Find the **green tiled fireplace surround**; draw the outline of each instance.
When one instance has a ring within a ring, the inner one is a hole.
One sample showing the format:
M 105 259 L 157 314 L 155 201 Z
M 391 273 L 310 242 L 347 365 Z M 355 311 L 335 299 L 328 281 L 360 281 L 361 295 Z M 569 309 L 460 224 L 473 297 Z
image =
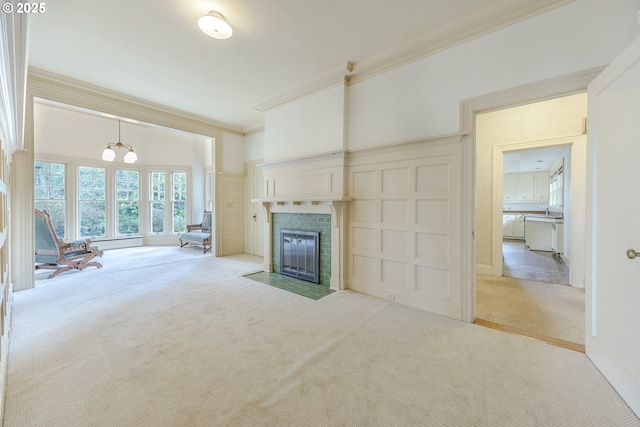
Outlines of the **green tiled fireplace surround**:
M 331 214 L 310 214 L 288 213 L 274 213 L 272 216 L 272 236 L 273 271 L 279 273 L 280 271 L 280 233 L 281 229 L 289 230 L 308 231 L 320 232 L 320 254 L 319 285 L 329 287 L 331 274 Z

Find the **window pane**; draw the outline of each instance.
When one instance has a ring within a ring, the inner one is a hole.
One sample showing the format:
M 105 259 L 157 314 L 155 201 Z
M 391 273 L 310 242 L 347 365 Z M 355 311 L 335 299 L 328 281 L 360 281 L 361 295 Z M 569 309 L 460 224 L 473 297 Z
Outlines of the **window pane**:
M 64 187 L 56 187 L 54 188 L 50 188 L 50 193 L 49 195 L 51 199 L 64 199 L 65 197 L 65 191 Z
M 97 237 L 106 235 L 105 229 L 106 219 L 106 205 L 104 201 L 80 201 L 80 233 L 81 237 Z
M 118 234 L 139 234 L 139 204 L 137 191 L 131 191 L 131 187 L 137 189 L 139 185 L 139 171 L 117 169 L 116 174 L 116 189 L 118 204 L 118 218 L 117 220 Z
M 62 175 L 51 175 L 50 178 L 50 186 L 55 187 L 64 187 L 64 176 Z
M 34 171 L 35 175 L 42 175 L 40 174 L 48 175 L 49 173 L 49 163 L 45 162 L 35 162 L 34 165 Z
M 94 181 L 90 178 L 84 177 L 80 177 L 79 183 L 80 189 L 87 189 L 92 188 L 93 182 Z
M 50 214 L 52 223 L 55 231 L 59 238 L 65 238 L 65 171 L 66 165 L 62 163 L 38 162 L 34 162 L 34 204 L 37 209 L 45 210 Z
M 172 214 L 173 222 L 173 233 L 180 233 L 186 231 L 186 226 L 185 203 L 187 194 L 186 181 L 186 173 L 182 172 L 172 172 L 173 192 Z
M 65 171 L 65 165 L 63 164 L 55 163 L 51 163 L 50 166 L 50 171 L 51 175 L 63 175 L 64 177 Z
M 106 214 L 105 191 L 105 168 L 98 168 L 79 166 L 79 178 L 80 190 L 79 197 L 80 201 L 79 205 L 80 221 L 80 237 L 100 237 L 106 235 Z
M 93 176 L 93 168 L 89 167 L 80 166 L 79 169 L 79 176 L 81 179 L 84 178 L 92 178 Z
M 165 200 L 165 172 L 151 172 L 151 201 L 158 201 Z
M 181 233 L 186 231 L 185 214 L 185 202 L 173 202 L 173 233 Z
M 35 190 L 35 198 L 36 200 L 41 199 L 49 199 L 49 189 L 46 187 L 35 187 L 34 192 Z
M 63 239 L 65 235 L 65 200 L 35 200 L 35 208 L 41 210 L 46 210 L 50 214 L 51 220 L 54 230 L 56 234 L 59 238 Z
M 165 198 L 165 172 L 154 171 L 150 173 L 150 193 L 151 209 L 152 231 L 154 233 L 163 233 L 166 229 L 164 221 L 165 221 L 165 206 L 164 202 Z
M 173 201 L 185 201 L 187 193 L 186 184 L 186 173 L 180 172 L 173 172 Z
M 34 184 L 37 186 L 48 186 L 49 184 L 49 175 L 35 175 L 34 178 Z
M 160 233 L 164 232 L 164 202 L 152 202 L 152 233 Z
M 118 234 L 139 234 L 139 202 L 118 202 Z

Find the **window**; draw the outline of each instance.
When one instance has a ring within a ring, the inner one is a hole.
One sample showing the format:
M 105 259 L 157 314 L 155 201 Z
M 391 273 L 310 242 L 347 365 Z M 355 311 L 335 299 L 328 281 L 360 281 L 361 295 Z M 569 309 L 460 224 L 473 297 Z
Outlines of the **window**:
M 140 187 L 139 171 L 117 169 L 116 174 L 116 188 L 117 210 L 117 234 L 122 235 L 140 234 L 139 185 Z
M 34 162 L 34 204 L 36 208 L 50 213 L 55 233 L 62 239 L 72 240 L 84 238 L 118 240 L 125 237 L 156 234 L 179 234 L 185 232 L 189 209 L 188 205 L 189 173 L 188 168 L 158 168 L 154 170 L 141 168 L 135 169 L 128 165 L 114 165 L 110 167 L 82 165 L 72 160 L 67 164 L 62 160 L 44 158 Z M 70 193 L 75 200 L 65 200 Z
M 80 237 L 101 237 L 106 235 L 106 206 L 105 193 L 106 187 L 105 172 L 105 168 L 99 168 L 93 167 L 79 166 L 79 211 Z
M 34 182 L 35 208 L 41 210 L 45 210 L 50 214 L 53 227 L 55 232 L 59 238 L 65 238 L 65 218 L 66 198 L 65 181 L 66 165 L 61 163 L 39 162 L 35 162 L 34 167 Z
M 151 196 L 150 194 L 151 206 L 152 233 L 163 233 L 165 228 L 164 225 L 165 203 L 166 198 L 165 195 L 165 172 L 151 172 L 150 177 L 150 181 Z
M 172 175 L 173 190 L 172 207 L 173 229 L 173 233 L 180 233 L 186 231 L 186 226 L 185 221 L 186 217 L 185 212 L 187 193 L 187 180 L 186 173 L 182 172 L 173 172 Z

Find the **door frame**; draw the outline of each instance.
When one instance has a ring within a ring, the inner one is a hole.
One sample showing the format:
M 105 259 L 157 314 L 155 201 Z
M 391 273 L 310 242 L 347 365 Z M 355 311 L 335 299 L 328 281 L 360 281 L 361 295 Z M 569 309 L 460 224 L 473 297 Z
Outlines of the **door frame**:
M 503 276 L 502 218 L 503 214 L 503 157 L 506 152 L 565 145 L 571 147 L 571 178 L 570 217 L 570 241 L 569 245 L 571 249 L 569 258 L 570 272 L 570 284 L 575 287 L 583 288 L 585 282 L 586 254 L 584 233 L 585 225 L 584 221 L 586 210 L 586 140 L 585 135 L 578 135 L 571 137 L 567 137 L 544 140 L 498 145 L 493 148 L 492 199 L 492 268 L 494 276 Z M 579 229 L 584 231 L 578 234 Z
M 475 126 L 477 114 L 526 104 L 586 92 L 588 84 L 606 67 L 598 67 L 501 91 L 460 101 L 460 131 L 466 132 L 475 152 L 476 142 L 476 131 Z M 466 312 L 464 318 L 475 320 L 476 306 L 476 275 L 469 275 L 463 284 L 463 305 Z M 473 224 L 473 233 L 474 237 L 471 241 L 469 250 L 472 254 L 471 259 L 475 264 L 476 256 L 476 211 L 474 209 L 467 212 Z M 476 174 L 469 180 L 465 180 L 466 191 L 475 192 Z

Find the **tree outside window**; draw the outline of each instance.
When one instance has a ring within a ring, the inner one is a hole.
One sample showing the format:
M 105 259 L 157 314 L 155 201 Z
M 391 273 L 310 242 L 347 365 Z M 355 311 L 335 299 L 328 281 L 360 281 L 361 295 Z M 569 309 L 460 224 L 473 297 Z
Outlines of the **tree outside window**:
M 106 235 L 106 203 L 105 196 L 106 182 L 105 178 L 106 174 L 105 168 L 99 168 L 93 167 L 79 166 L 79 207 L 80 237 L 101 237 Z
M 64 239 L 65 235 L 65 218 L 66 188 L 65 183 L 66 169 L 66 165 L 61 163 L 43 162 L 34 162 L 34 190 L 35 198 L 34 203 L 36 209 L 45 210 L 50 214 L 51 220 L 55 233 L 59 238 Z
M 118 226 L 118 234 L 123 235 L 140 234 L 139 198 L 140 176 L 139 171 L 117 169 L 116 173 L 116 187 L 118 214 L 117 222 Z

